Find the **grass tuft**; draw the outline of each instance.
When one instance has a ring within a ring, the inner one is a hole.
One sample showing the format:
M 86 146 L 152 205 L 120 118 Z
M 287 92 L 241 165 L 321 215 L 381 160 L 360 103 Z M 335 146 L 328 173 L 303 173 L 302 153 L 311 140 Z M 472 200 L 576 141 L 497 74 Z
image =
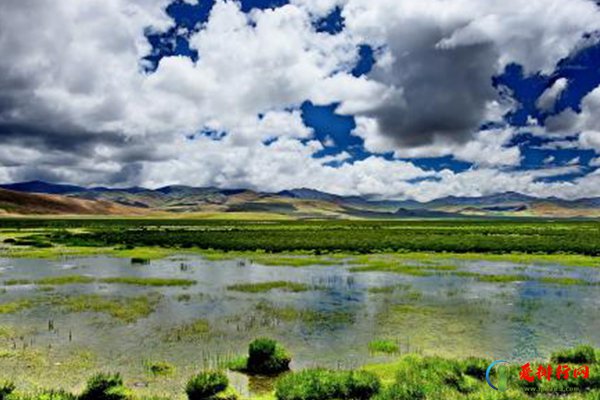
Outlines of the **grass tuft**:
M 182 342 L 180 341 L 188 342 L 192 341 L 201 340 L 207 334 L 210 332 L 210 326 L 209 322 L 203 319 L 199 319 L 176 327 L 172 329 L 165 335 L 164 340 L 168 342 Z
M 399 352 L 399 348 L 398 344 L 394 341 L 386 339 L 379 339 L 370 342 L 368 346 L 370 352 L 374 353 L 378 353 L 395 354 Z

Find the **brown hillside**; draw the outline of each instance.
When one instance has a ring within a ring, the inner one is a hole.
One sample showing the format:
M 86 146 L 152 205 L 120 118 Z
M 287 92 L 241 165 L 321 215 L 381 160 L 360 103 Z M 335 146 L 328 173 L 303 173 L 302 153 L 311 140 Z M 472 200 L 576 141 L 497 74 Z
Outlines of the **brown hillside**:
M 106 201 L 87 200 L 57 195 L 33 194 L 0 189 L 0 214 L 64 214 L 87 215 L 136 215 L 143 214 L 145 210 L 121 205 L 112 202 Z

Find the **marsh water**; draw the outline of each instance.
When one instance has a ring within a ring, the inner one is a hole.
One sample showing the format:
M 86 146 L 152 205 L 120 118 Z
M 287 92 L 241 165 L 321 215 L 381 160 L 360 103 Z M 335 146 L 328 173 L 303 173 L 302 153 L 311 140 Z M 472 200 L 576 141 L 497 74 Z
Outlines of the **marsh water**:
M 132 264 L 131 260 L 107 257 L 68 258 L 57 260 L 0 258 L 0 281 L 27 280 L 58 276 L 183 278 L 196 281 L 194 285 L 161 287 L 103 283 L 96 281 L 92 283 L 45 286 L 27 283 L 0 286 L 0 305 L 33 298 L 36 304 L 14 312 L 0 313 L 0 374 L 28 387 L 63 387 L 76 390 L 83 378 L 98 370 L 121 371 L 131 385 L 155 394 L 180 393 L 186 378 L 199 369 L 218 366 L 246 352 L 248 343 L 259 335 L 273 337 L 285 345 L 293 355 L 293 369 L 319 365 L 334 368 L 348 368 L 374 362 L 384 362 L 406 352 L 462 357 L 473 355 L 495 359 L 528 360 L 546 356 L 556 348 L 585 343 L 600 345 L 600 287 L 593 285 L 563 285 L 538 281 L 486 282 L 449 274 L 417 276 L 388 272 L 352 272 L 350 264 L 341 259 L 337 265 L 316 265 L 304 267 L 266 266 L 240 259 L 211 261 L 196 255 L 182 255 L 142 264 Z M 125 299 L 146 296 L 157 299 L 148 315 L 124 323 L 103 312 L 66 310 L 51 300 L 57 296 L 91 295 Z M 528 265 L 500 262 L 452 260 L 459 270 L 487 274 L 523 274 L 533 277 L 551 276 L 577 278 L 592 283 L 600 282 L 600 269 L 554 265 Z M 261 292 L 242 292 L 228 289 L 232 284 L 283 281 L 303 283 L 309 290 L 292 292 L 277 289 Z M 233 384 L 243 393 L 261 392 L 261 381 L 232 373 Z M 167 377 L 150 376 L 146 365 L 153 361 L 166 361 L 175 366 L 177 373 Z M 369 343 L 377 339 L 387 339 L 398 344 L 398 354 L 380 354 L 369 351 Z M 199 331 L 176 330 L 201 320 L 204 328 Z

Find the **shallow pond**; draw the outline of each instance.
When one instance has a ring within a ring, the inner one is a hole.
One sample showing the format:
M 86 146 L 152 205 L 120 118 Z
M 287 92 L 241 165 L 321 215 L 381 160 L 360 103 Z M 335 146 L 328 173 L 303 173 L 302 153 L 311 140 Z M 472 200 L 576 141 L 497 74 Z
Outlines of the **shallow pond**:
M 293 354 L 293 369 L 317 365 L 338 368 L 356 367 L 366 363 L 384 361 L 397 355 L 372 354 L 368 344 L 375 339 L 386 339 L 397 343 L 400 353 L 416 352 L 464 357 L 473 355 L 499 359 L 528 360 L 545 356 L 557 348 L 583 343 L 600 345 L 600 287 L 595 285 L 563 285 L 539 281 L 543 277 L 573 278 L 592 283 L 600 282 L 600 269 L 551 265 L 522 265 L 494 262 L 449 260 L 459 271 L 483 274 L 518 274 L 537 279 L 502 283 L 480 281 L 471 277 L 442 273 L 430 276 L 417 276 L 391 272 L 351 272 L 353 266 L 342 260 L 336 265 L 317 265 L 306 267 L 264 266 L 244 260 L 209 261 L 199 256 L 184 255 L 142 264 L 132 264 L 131 260 L 105 257 L 73 258 L 58 260 L 0 259 L 0 378 L 9 378 L 26 387 L 63 387 L 74 391 L 92 372 L 100 370 L 121 371 L 129 383 L 141 392 L 181 396 L 184 381 L 197 369 L 219 366 L 246 352 L 248 343 L 257 336 L 269 336 L 281 341 Z M 108 282 L 102 279 L 117 277 L 187 279 L 196 283 L 185 286 L 149 286 Z M 280 281 L 302 284 L 298 290 L 232 291 L 231 285 Z M 256 392 L 265 386 L 265 381 L 232 374 L 233 382 L 242 393 Z M 169 376 L 153 376 L 148 369 L 149 362 L 168 361 L 177 371 Z M 40 279 L 60 276 L 86 277 L 89 282 L 55 285 L 35 283 Z M 140 309 L 122 318 L 117 317 L 136 300 Z M 103 301 L 112 303 L 103 308 L 93 306 Z M 1 312 L 3 305 L 19 305 L 16 309 L 6 308 Z

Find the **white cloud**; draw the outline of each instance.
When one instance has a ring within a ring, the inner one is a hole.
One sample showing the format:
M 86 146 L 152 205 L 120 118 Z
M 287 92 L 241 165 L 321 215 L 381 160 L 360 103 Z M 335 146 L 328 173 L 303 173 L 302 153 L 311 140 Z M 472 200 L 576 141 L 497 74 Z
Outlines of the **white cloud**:
M 566 135 L 582 132 L 579 137 L 579 141 L 582 147 L 587 148 L 600 149 L 600 120 L 596 117 L 600 112 L 600 86 L 582 98 L 581 112 L 577 113 L 570 108 L 557 115 L 547 119 L 546 124 L 551 133 Z
M 568 85 L 568 79 L 564 78 L 560 78 L 549 88 L 542 94 L 536 103 L 536 106 L 543 111 L 552 111 L 556 102 Z
M 508 146 L 516 131 L 507 128 L 477 132 L 482 121 L 499 120 L 511 105 L 491 88 L 491 77 L 510 62 L 523 63 L 527 71 L 547 70 L 574 49 L 583 33 L 600 28 L 598 8 L 587 0 L 571 0 L 568 7 L 557 0 L 445 0 L 298 0 L 274 10 L 254 10 L 249 16 L 241 12 L 236 2 L 218 0 L 204 29 L 192 35 L 189 45 L 200 53 L 196 63 L 185 57 L 164 57 L 153 74 L 143 73 L 140 60 L 151 51 L 143 29 L 165 30 L 173 24 L 163 11 L 170 0 L 55 0 L 1 1 L 0 6 L 0 52 L 11 55 L 0 59 L 0 180 L 40 178 L 86 184 L 158 185 L 180 183 L 275 190 L 304 186 L 345 194 L 368 194 L 426 199 L 449 194 L 472 194 L 506 190 L 537 192 L 564 190 L 567 196 L 596 190 L 580 188 L 598 178 L 582 179 L 567 187 L 535 182 L 535 173 L 507 171 L 521 162 L 520 149 Z M 323 147 L 303 123 L 297 106 L 307 99 L 319 105 L 340 102 L 339 113 L 358 114 L 355 135 L 364 139 L 366 148 L 375 153 L 394 152 L 399 157 L 430 157 L 447 155 L 476 164 L 472 170 L 462 173 L 425 171 L 411 163 L 374 156 L 352 163 L 347 152 L 324 158 L 313 158 Z M 598 149 L 600 88 L 586 98 L 581 115 L 565 115 L 568 127 L 580 129 L 579 146 Z M 357 60 L 357 43 L 383 46 L 373 73 L 356 79 L 349 72 Z M 312 22 L 342 4 L 347 28 L 339 36 L 314 32 Z M 206 128 L 228 134 L 218 141 L 197 134 Z M 414 184 L 410 180 L 422 178 L 438 179 Z M 267 146 L 263 141 L 278 139 Z
M 503 1 L 455 0 L 451 1 L 429 0 L 416 1 L 406 0 L 349 0 L 344 10 L 347 26 L 352 35 L 382 46 L 387 50 L 385 62 L 379 62 L 369 78 L 396 90 L 397 95 L 382 101 L 381 97 L 372 98 L 381 103 L 377 106 L 353 111 L 377 120 L 378 133 L 391 140 L 373 140 L 379 144 L 388 143 L 388 150 L 413 147 L 420 148 L 446 142 L 464 143 L 470 140 L 483 122 L 501 114 L 488 111 L 503 100 L 492 87 L 491 76 L 501 72 L 509 62 L 523 65 L 526 73 L 541 71 L 550 73 L 557 62 L 571 53 L 581 43 L 584 33 L 600 29 L 600 11 L 593 2 L 586 0 L 571 1 L 566 8 L 561 0 L 519 0 Z M 556 92 L 564 82 L 559 80 Z M 511 107 L 504 103 L 501 108 Z

